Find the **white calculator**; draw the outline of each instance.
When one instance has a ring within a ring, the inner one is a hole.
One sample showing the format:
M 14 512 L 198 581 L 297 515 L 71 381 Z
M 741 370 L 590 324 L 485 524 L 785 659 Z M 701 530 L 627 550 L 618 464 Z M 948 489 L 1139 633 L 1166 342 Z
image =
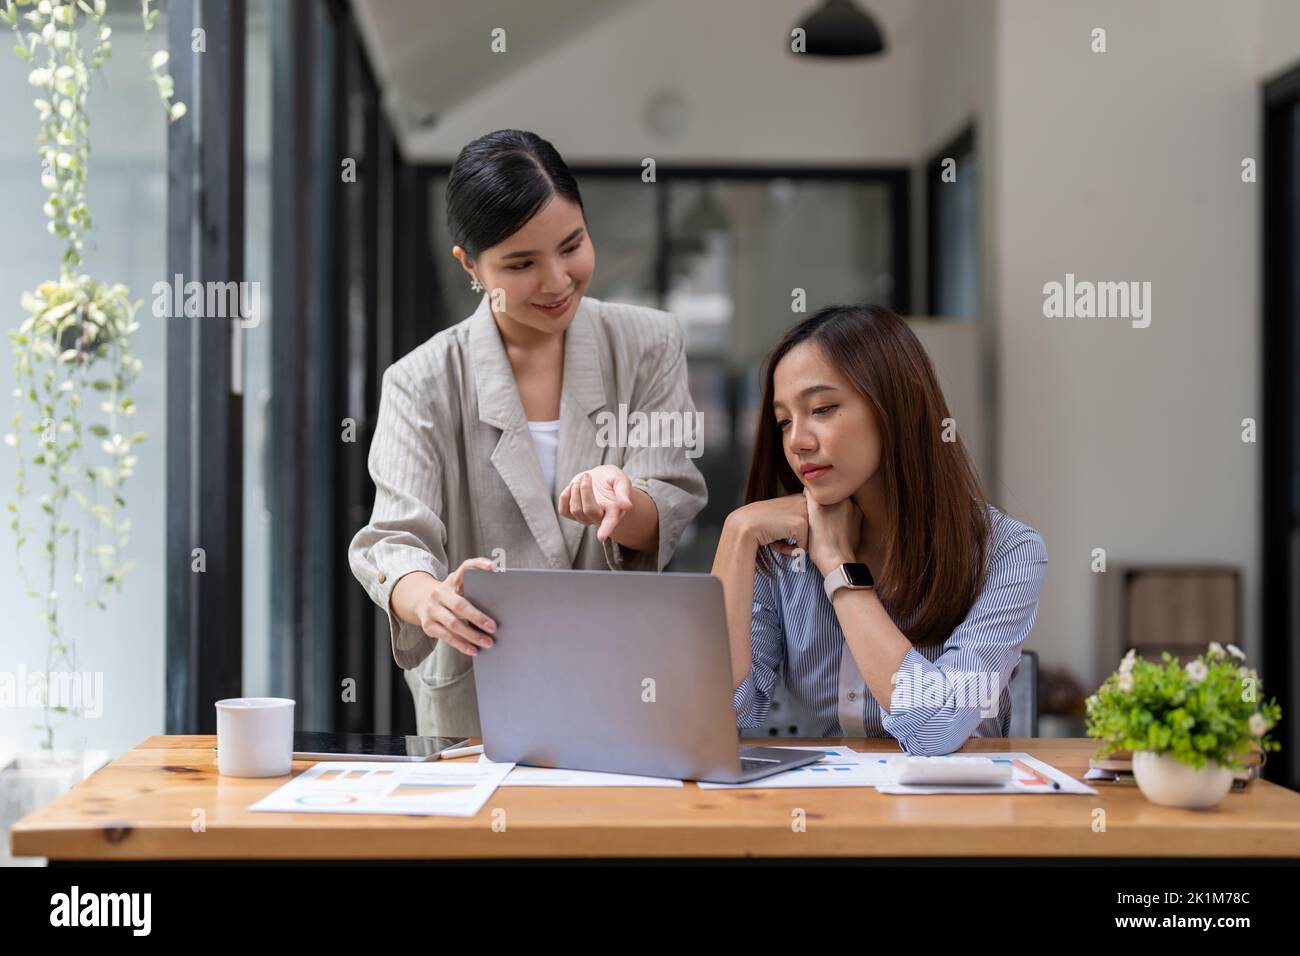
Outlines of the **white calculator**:
M 906 756 L 889 762 L 895 777 L 895 783 L 902 785 L 1001 785 L 1009 781 L 1013 775 L 1010 762 L 995 762 L 988 757 L 968 756 Z

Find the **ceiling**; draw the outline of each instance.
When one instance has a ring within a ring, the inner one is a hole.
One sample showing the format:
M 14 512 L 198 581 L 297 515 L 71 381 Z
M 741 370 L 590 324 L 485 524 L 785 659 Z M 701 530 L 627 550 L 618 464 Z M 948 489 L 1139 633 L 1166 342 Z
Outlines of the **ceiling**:
M 549 0 L 519 4 L 518 0 L 351 0 L 373 66 L 384 92 L 385 104 L 402 140 L 413 130 L 433 128 L 439 117 L 480 90 L 559 48 L 600 20 L 624 9 L 640 0 Z M 498 55 L 490 50 L 493 29 L 506 28 L 507 53 Z

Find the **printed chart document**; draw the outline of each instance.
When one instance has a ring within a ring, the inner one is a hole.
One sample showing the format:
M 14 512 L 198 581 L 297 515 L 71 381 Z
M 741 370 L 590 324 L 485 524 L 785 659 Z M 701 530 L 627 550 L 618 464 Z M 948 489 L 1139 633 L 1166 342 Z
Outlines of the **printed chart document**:
M 376 814 L 397 814 L 474 816 L 514 767 L 513 763 L 389 762 L 363 761 L 321 761 L 248 808 L 253 811 Z
M 770 789 L 836 787 L 873 787 L 887 781 L 886 768 L 874 761 L 859 759 L 867 755 L 857 753 L 846 746 L 808 747 L 784 747 L 780 749 L 819 750 L 824 756 L 817 762 L 746 783 L 725 783 L 697 782 L 699 789 Z
M 502 782 L 501 786 L 590 787 L 683 787 L 683 782 L 677 779 L 614 773 L 513 765 L 514 767 Z M 479 764 L 495 765 L 484 756 L 480 756 Z
M 886 769 L 885 782 L 877 786 L 878 792 L 888 794 L 1085 794 L 1097 795 L 1096 790 L 1072 778 L 1063 772 L 1025 753 L 984 753 L 959 755 L 965 757 L 976 756 L 986 758 L 996 763 L 1007 763 L 1012 765 L 1013 776 L 1006 783 L 992 786 L 952 785 L 901 785 L 894 783 L 893 773 L 887 769 L 890 762 L 906 755 L 896 753 L 858 754 L 861 758 L 873 760 Z M 1060 789 L 1053 788 L 1050 782 L 1046 782 L 1025 771 L 1019 764 L 1027 765 L 1047 778 L 1060 784 Z M 941 761 L 945 757 L 928 758 Z

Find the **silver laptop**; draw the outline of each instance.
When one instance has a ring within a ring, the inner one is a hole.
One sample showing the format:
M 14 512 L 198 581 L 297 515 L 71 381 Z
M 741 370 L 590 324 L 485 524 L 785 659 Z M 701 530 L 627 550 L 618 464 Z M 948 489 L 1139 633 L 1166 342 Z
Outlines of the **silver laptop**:
M 733 783 L 752 780 L 820 760 L 821 751 L 739 746 L 721 581 L 705 574 L 522 569 L 501 571 L 467 570 L 463 577 L 464 596 L 498 623 L 492 648 L 480 649 L 473 665 L 484 750 L 488 759 L 530 765 Z

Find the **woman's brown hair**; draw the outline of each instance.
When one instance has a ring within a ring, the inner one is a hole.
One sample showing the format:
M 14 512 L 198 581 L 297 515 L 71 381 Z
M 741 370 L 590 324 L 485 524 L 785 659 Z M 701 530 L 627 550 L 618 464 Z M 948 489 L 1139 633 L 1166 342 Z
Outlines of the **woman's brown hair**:
M 952 441 L 942 440 L 949 411 L 927 353 L 908 325 L 888 308 L 871 305 L 837 305 L 825 307 L 790 329 L 767 357 L 762 370 L 763 395 L 745 494 L 745 503 L 803 492 L 803 484 L 788 464 L 774 414 L 774 375 L 777 364 L 794 346 L 812 342 L 874 407 L 881 440 L 880 475 L 887 508 L 883 568 L 873 570 L 880 599 L 894 613 L 914 647 L 942 643 L 963 620 L 985 584 L 991 525 L 988 503 L 968 453 L 959 435 Z M 759 565 L 762 573 L 772 573 L 771 555 L 760 549 Z

